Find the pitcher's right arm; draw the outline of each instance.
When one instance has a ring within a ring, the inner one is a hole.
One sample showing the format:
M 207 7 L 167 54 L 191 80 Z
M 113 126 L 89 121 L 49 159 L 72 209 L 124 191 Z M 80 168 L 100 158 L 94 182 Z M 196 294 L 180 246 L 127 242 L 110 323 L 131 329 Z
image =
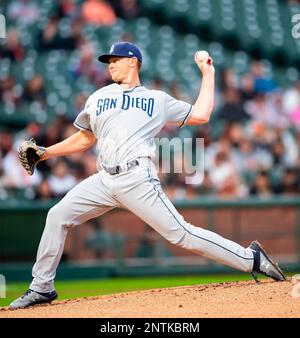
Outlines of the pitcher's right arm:
M 85 151 L 91 147 L 95 144 L 96 138 L 92 132 L 88 130 L 81 130 L 68 138 L 60 142 L 46 148 L 46 151 L 41 160 L 46 160 L 50 158 L 62 156 L 67 156 L 72 154 L 81 152 Z

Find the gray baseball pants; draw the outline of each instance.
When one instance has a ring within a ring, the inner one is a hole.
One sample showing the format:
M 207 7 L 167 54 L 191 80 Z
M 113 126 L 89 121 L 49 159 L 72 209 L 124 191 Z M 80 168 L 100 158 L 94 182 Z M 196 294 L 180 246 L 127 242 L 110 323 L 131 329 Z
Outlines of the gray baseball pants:
M 68 229 L 101 215 L 116 207 L 125 207 L 139 217 L 170 242 L 174 244 L 223 264 L 245 272 L 252 272 L 253 262 L 253 254 L 251 249 L 243 247 L 212 232 L 186 222 L 163 192 L 154 165 L 150 159 L 143 158 L 139 166 L 113 176 L 103 170 L 84 180 L 66 194 L 62 200 L 49 210 L 46 221 L 46 225 L 39 245 L 36 262 L 32 270 L 33 279 L 30 288 L 38 292 L 49 292 L 54 290 L 54 281 L 57 267 L 61 258 Z

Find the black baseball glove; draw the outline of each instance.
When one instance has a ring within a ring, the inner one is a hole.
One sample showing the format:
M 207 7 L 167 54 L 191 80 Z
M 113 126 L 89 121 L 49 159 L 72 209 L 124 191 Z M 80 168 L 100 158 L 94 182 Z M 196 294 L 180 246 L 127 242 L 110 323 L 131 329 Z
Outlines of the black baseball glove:
M 22 143 L 18 150 L 19 154 L 19 159 L 21 163 L 21 164 L 29 175 L 32 175 L 38 162 L 40 161 L 45 152 L 46 152 L 45 147 L 38 146 L 37 147 L 36 142 L 33 138 L 28 141 L 24 141 L 26 142 Z

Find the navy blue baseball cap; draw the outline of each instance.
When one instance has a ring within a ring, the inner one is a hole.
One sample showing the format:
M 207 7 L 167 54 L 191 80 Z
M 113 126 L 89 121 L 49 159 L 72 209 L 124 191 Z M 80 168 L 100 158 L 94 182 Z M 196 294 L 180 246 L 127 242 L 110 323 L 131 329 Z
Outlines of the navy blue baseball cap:
M 119 42 L 112 45 L 109 54 L 104 54 L 99 56 L 98 59 L 101 62 L 105 63 L 109 63 L 109 58 L 114 56 L 119 57 L 125 57 L 129 58 L 136 57 L 142 64 L 142 54 L 138 47 L 135 45 L 129 42 Z

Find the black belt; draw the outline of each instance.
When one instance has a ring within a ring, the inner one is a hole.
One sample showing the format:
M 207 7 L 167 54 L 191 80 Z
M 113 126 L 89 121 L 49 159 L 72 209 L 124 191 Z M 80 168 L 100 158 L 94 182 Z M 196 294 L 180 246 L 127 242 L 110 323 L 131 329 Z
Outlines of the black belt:
M 119 165 L 112 167 L 105 166 L 102 162 L 102 166 L 105 171 L 111 175 L 115 175 L 128 170 L 135 167 L 139 165 L 139 164 L 138 160 L 133 160 L 128 162 L 124 165 Z M 150 157 L 146 157 L 144 158 L 149 158 L 150 160 Z

